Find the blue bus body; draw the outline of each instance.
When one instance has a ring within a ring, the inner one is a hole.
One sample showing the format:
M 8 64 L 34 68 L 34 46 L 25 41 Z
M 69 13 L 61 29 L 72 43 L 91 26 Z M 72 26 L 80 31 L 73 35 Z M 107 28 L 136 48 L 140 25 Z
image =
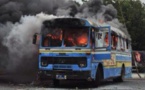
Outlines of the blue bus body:
M 42 80 L 82 80 L 95 81 L 97 77 L 97 73 L 100 73 L 101 73 L 102 77 L 100 78 L 104 79 L 120 77 L 121 75 L 122 70 L 124 70 L 124 74 L 127 78 L 131 77 L 131 49 L 127 50 L 129 51 L 116 50 L 112 50 L 111 45 L 111 26 L 94 26 L 90 24 L 87 20 L 81 19 L 82 20 L 85 22 L 84 27 L 88 27 L 88 42 L 87 46 L 83 47 L 66 47 L 62 45 L 59 47 L 44 47 L 41 45 L 42 41 L 42 36 L 40 36 L 39 56 L 38 62 L 39 64 L 39 78 Z M 105 29 L 108 33 L 109 39 L 109 45 L 106 47 L 96 47 L 95 41 L 95 37 L 96 35 L 92 29 L 96 29 L 98 30 L 97 32 L 101 31 L 101 29 Z M 93 37 L 93 43 L 89 43 Z M 42 60 L 45 59 L 44 61 Z M 99 72 L 98 71 L 99 68 Z

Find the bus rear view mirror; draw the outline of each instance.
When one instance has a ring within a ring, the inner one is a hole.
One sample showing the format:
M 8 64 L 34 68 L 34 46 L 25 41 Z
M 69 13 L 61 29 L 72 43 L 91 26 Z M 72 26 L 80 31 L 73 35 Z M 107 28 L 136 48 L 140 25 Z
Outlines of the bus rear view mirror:
M 33 43 L 32 41 L 33 44 L 38 45 L 40 40 L 40 35 L 37 33 L 36 32 L 33 36 Z

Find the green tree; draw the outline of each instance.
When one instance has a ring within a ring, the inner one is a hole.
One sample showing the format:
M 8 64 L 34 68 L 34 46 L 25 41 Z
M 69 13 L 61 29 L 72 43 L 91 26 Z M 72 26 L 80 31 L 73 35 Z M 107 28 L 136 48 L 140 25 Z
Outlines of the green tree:
M 128 30 L 130 35 L 131 35 L 132 41 L 132 46 L 133 50 L 145 50 L 145 41 L 144 43 L 145 37 L 145 5 L 143 3 L 142 4 L 140 0 L 104 0 L 104 4 L 111 4 L 117 9 L 118 13 L 117 19 L 118 18 L 120 22 L 125 24 Z

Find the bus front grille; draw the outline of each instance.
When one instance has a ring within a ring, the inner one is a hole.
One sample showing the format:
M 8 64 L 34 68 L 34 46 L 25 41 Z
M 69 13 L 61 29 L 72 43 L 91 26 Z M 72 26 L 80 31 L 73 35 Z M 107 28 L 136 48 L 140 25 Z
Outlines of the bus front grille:
M 87 63 L 87 58 L 85 57 L 41 57 L 41 66 L 47 66 L 49 64 L 78 64 L 83 61 L 85 63 Z

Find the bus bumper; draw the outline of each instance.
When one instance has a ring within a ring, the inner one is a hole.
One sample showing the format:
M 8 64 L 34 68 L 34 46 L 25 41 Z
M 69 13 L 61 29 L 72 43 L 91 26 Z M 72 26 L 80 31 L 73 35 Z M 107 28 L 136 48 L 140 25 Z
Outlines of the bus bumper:
M 90 71 L 39 71 L 38 74 L 39 79 L 42 80 L 58 79 L 70 80 L 74 79 L 74 80 L 78 79 L 76 80 L 90 80 L 91 79 L 91 75 Z

